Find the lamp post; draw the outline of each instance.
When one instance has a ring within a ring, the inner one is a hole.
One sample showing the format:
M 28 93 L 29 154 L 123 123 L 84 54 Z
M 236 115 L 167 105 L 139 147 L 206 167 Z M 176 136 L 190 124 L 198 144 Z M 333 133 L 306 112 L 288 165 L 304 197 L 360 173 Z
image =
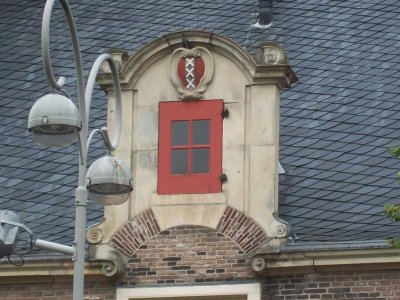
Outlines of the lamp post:
M 86 220 L 86 209 L 89 196 L 92 201 L 105 205 L 119 204 L 127 200 L 128 194 L 133 188 L 132 177 L 129 168 L 119 159 L 111 156 L 111 151 L 115 150 L 118 145 L 121 131 L 121 96 L 118 72 L 111 56 L 107 54 L 100 55 L 96 60 L 90 72 L 86 88 L 84 86 L 83 68 L 76 27 L 70 7 L 67 0 L 59 0 L 67 18 L 73 49 L 77 81 L 78 109 L 69 98 L 63 87 L 66 79 L 62 77 L 56 81 L 52 70 L 49 46 L 49 30 L 51 13 L 55 0 L 47 0 L 44 11 L 42 23 L 42 53 L 45 70 L 49 84 L 56 92 L 43 96 L 34 103 L 29 115 L 28 128 L 33 134 L 34 141 L 45 146 L 61 147 L 69 145 L 79 139 L 79 171 L 78 186 L 76 190 L 75 204 L 76 208 L 75 223 L 75 240 L 73 250 L 74 269 L 73 292 L 73 300 L 83 300 Z M 96 129 L 88 135 L 88 122 L 91 99 L 97 73 L 104 62 L 108 62 L 112 74 L 115 93 L 115 118 L 116 122 L 111 141 L 109 137 L 107 128 Z M 96 132 L 100 134 L 104 141 L 108 154 L 98 160 L 87 170 L 87 154 L 91 139 Z

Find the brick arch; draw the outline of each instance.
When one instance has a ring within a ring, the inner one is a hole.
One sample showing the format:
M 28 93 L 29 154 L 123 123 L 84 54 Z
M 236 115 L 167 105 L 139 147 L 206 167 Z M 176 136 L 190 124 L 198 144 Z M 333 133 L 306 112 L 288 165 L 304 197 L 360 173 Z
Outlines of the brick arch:
M 268 237 L 264 230 L 251 218 L 247 216 L 242 212 L 237 210 L 233 207 L 227 206 L 224 211 L 215 230 L 221 233 L 239 246 L 245 254 L 252 251 L 262 244 L 267 241 Z M 148 209 L 123 225 L 112 237 L 110 241 L 111 247 L 130 257 L 143 245 L 151 238 L 161 233 L 161 229 L 153 212 L 152 209 Z
M 152 209 L 148 209 L 141 214 L 137 216 L 123 225 L 112 237 L 109 243 L 113 248 L 130 257 L 133 255 L 136 250 L 148 240 L 154 236 L 160 233 L 160 228 L 153 212 Z
M 268 237 L 264 230 L 251 218 L 247 216 L 242 212 L 237 210 L 231 206 L 227 206 L 220 220 L 216 229 L 223 234 L 228 237 L 239 245 L 244 252 L 247 253 L 252 251 L 262 244 L 267 241 Z

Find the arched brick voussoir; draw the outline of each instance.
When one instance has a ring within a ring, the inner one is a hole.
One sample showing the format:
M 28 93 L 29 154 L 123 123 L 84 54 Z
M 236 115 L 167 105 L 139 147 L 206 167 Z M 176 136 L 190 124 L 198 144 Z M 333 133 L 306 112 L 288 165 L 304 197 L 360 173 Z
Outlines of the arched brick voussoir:
M 237 210 L 233 207 L 227 206 L 219 221 L 218 225 L 215 229 L 234 242 L 240 247 L 243 252 L 247 253 L 252 251 L 269 239 L 264 230 L 251 218 L 247 216 L 242 212 Z M 110 241 L 110 246 L 129 257 L 131 257 L 139 247 L 146 243 L 146 241 L 159 234 L 161 231 L 153 211 L 149 209 L 123 225 L 112 237 Z
M 137 216 L 123 225 L 112 237 L 110 241 L 110 246 L 129 257 L 133 255 L 136 250 L 148 240 L 156 235 L 161 231 L 154 214 L 152 210 L 150 209 L 145 211 L 141 214 Z
M 237 210 L 233 207 L 227 206 L 220 220 L 216 229 L 232 240 L 237 243 L 245 253 L 251 252 L 252 251 L 267 241 L 268 237 L 265 231 L 251 218 L 247 216 L 242 212 Z

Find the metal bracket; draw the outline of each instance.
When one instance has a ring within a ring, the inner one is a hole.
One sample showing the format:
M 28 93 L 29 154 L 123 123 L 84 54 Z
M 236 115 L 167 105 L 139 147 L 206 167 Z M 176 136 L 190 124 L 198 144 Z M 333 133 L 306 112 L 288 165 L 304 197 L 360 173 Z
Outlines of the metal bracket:
M 221 182 L 222 183 L 226 183 L 228 180 L 228 178 L 226 174 L 224 172 L 219 178 Z
M 76 241 L 74 240 L 72 247 L 74 250 L 74 252 L 72 256 L 72 260 L 74 263 L 77 259 L 76 253 L 77 255 L 76 246 Z
M 224 109 L 221 113 L 222 118 L 225 119 L 223 118 L 228 118 L 230 114 L 228 109 L 226 108 L 224 108 Z

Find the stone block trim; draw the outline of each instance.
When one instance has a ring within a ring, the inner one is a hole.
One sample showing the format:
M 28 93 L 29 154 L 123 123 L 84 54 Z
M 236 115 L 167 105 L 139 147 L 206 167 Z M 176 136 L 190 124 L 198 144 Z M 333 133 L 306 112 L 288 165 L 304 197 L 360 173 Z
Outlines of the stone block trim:
M 131 256 L 125 269 L 124 276 L 120 279 L 119 286 L 162 286 L 174 284 L 226 283 L 253 280 L 256 275 L 253 271 L 246 255 L 237 244 L 216 230 L 200 226 L 187 225 L 171 228 L 162 232 L 145 243 Z
M 151 209 L 145 211 L 121 227 L 112 237 L 110 241 L 110 246 L 131 258 L 134 252 L 148 240 L 152 237 L 156 235 L 160 232 L 160 228 L 153 212 Z
M 216 229 L 237 243 L 245 253 L 249 252 L 253 250 L 262 244 L 267 241 L 268 237 L 264 230 L 252 219 L 248 217 L 242 212 L 239 211 L 232 207 L 228 206 L 225 210 Z

